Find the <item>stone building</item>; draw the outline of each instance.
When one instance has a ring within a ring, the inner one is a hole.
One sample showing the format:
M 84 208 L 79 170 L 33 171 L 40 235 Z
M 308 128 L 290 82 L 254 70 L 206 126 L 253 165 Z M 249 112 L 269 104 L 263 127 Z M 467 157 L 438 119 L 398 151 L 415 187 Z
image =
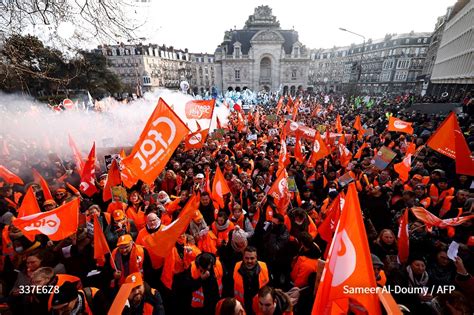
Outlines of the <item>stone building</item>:
M 118 75 L 124 87 L 124 92 L 135 93 L 139 90 L 142 92 L 151 91 L 156 88 L 162 87 L 172 89 L 178 89 L 182 80 L 190 80 L 192 76 L 191 57 L 187 49 L 183 50 L 177 50 L 172 47 L 160 46 L 152 44 L 146 45 L 130 45 L 121 44 L 117 45 L 107 45 L 99 46 L 97 51 L 106 57 L 108 66 L 112 71 Z
M 260 6 L 255 9 L 254 14 L 249 16 L 243 29 L 226 31 L 222 42 L 215 51 L 216 75 L 216 80 L 219 90 L 235 90 L 239 91 L 248 88 L 254 91 L 269 90 L 295 93 L 299 89 L 307 89 L 308 73 L 310 58 L 308 49 L 299 41 L 297 31 L 281 29 L 279 21 L 272 14 L 271 8 L 267 6 Z
M 210 54 L 204 54 L 200 53 L 191 55 L 192 69 L 192 74 L 191 79 L 189 82 L 191 89 L 194 94 L 203 94 L 207 92 L 212 93 L 216 85 L 216 67 L 214 55 Z
M 431 76 L 431 86 L 426 93 L 436 97 L 441 96 L 456 101 L 460 100 L 465 94 L 474 90 L 474 31 L 473 27 L 474 13 L 474 0 L 460 0 L 454 6 L 449 18 L 444 27 L 435 60 Z
M 395 94 L 411 92 L 415 92 L 417 78 L 421 73 L 429 44 L 431 33 L 418 33 L 413 32 L 406 34 L 387 34 L 384 39 L 374 40 L 369 39 L 366 43 L 328 49 L 311 50 L 311 54 L 310 83 L 316 91 L 353 92 L 359 92 L 371 94 Z M 362 63 L 362 69 L 359 68 Z

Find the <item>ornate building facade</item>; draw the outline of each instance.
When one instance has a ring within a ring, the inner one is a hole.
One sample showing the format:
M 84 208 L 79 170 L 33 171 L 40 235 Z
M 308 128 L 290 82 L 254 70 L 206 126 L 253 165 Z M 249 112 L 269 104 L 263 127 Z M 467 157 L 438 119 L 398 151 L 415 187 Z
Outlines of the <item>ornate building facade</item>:
M 235 90 L 239 91 L 248 88 L 254 91 L 269 90 L 295 93 L 299 89 L 306 89 L 308 82 L 308 72 L 310 59 L 309 51 L 298 39 L 298 33 L 294 30 L 285 30 L 280 27 L 280 23 L 272 13 L 271 7 L 266 6 L 260 6 L 255 9 L 255 13 L 248 18 L 243 29 L 226 31 L 223 42 L 218 47 L 215 52 L 216 74 L 216 80 L 219 90 Z

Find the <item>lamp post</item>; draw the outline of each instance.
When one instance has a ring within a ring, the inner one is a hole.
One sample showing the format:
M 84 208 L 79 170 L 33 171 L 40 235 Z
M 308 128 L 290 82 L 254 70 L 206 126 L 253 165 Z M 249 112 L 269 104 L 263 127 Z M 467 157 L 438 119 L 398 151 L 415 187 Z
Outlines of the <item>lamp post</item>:
M 360 69 L 358 73 L 357 80 L 357 84 L 359 84 L 360 79 L 362 71 L 362 63 L 365 46 L 365 42 L 366 40 L 365 36 L 362 35 L 354 32 L 344 28 L 341 28 L 340 26 L 339 30 L 350 33 L 363 38 L 363 43 L 360 60 Z

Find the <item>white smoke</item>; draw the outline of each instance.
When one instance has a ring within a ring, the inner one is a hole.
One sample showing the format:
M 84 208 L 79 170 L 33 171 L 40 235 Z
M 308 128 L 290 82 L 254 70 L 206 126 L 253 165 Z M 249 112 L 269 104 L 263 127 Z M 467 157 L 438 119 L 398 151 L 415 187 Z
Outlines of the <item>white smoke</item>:
M 45 104 L 39 103 L 30 98 L 14 95 L 0 94 L 0 113 L 1 117 L 0 132 L 0 137 L 6 140 L 9 145 L 16 146 L 35 145 L 41 148 L 52 152 L 70 155 L 71 151 L 67 141 L 70 134 L 85 157 L 88 153 L 95 140 L 97 148 L 106 147 L 117 147 L 121 148 L 133 146 L 138 139 L 148 119 L 155 108 L 159 98 L 162 97 L 165 101 L 188 126 L 192 131 L 198 129 L 194 120 L 186 119 L 185 110 L 185 104 L 194 98 L 179 92 L 162 89 L 152 93 L 146 93 L 144 97 L 126 104 L 120 103 L 114 100 L 102 100 L 111 108 L 106 112 L 68 110 L 58 113 L 53 111 Z M 229 112 L 225 106 L 216 106 L 211 125 L 211 131 L 216 128 L 216 116 L 222 123 L 226 123 Z M 209 126 L 209 120 L 199 122 L 204 130 Z

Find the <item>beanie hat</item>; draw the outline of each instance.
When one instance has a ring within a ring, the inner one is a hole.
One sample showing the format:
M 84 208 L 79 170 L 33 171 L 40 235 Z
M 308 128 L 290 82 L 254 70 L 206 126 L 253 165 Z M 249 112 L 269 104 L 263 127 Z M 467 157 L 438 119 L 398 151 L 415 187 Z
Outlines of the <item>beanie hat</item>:
M 232 235 L 231 244 L 232 248 L 237 252 L 241 252 L 247 247 L 248 243 L 245 231 L 241 229 L 237 230 L 234 230 Z

